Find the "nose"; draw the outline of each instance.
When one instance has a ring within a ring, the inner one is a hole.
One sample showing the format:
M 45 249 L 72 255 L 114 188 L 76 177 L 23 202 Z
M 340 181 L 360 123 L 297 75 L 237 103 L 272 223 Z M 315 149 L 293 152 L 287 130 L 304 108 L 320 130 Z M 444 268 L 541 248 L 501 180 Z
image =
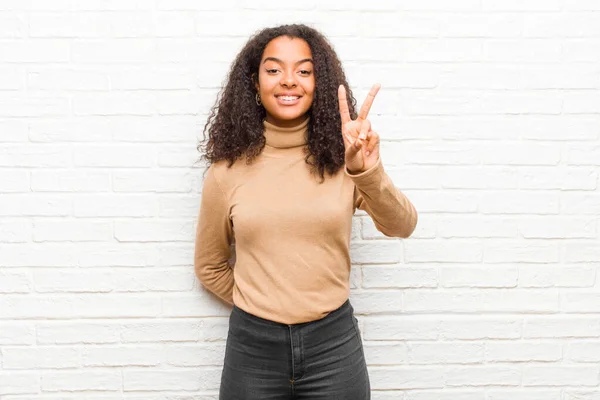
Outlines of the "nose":
M 282 86 L 289 87 L 295 87 L 297 84 L 295 78 L 295 76 L 293 72 L 288 72 L 281 75 L 281 79 L 280 83 Z

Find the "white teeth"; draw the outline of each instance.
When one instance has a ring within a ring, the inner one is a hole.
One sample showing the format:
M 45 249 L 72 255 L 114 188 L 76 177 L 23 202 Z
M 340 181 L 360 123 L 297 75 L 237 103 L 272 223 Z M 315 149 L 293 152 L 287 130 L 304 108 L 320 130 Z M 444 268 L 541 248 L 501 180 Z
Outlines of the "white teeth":
M 282 100 L 287 101 L 292 101 L 297 99 L 300 97 L 294 96 L 279 96 Z

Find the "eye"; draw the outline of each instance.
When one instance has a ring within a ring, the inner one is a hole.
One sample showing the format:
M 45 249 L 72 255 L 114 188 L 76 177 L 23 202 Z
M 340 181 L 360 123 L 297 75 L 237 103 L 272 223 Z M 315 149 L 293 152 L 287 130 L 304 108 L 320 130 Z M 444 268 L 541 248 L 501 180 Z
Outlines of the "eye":
M 306 70 L 302 70 L 299 72 L 303 75 L 310 75 L 311 71 Z
M 275 73 L 279 70 L 275 69 L 266 69 L 266 72 L 269 73 Z

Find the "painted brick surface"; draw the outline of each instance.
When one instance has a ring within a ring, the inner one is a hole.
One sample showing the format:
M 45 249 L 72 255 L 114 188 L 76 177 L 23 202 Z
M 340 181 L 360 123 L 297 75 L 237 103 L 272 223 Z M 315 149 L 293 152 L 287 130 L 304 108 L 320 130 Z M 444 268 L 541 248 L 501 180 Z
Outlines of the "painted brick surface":
M 420 220 L 413 237 L 400 241 L 380 234 L 367 214 L 359 211 L 353 221 L 351 295 L 361 331 L 375 400 L 600 400 L 600 0 L 403 0 L 286 2 L 227 0 L 215 2 L 191 0 L 0 0 L 0 400 L 216 400 L 230 310 L 200 287 L 192 270 L 193 236 L 202 186 L 202 166 L 195 164 L 197 139 L 231 62 L 247 37 L 259 28 L 289 22 L 305 22 L 325 32 L 340 56 L 359 104 L 375 81 L 383 85 L 371 112 L 373 127 L 382 136 L 382 157 L 387 173 L 415 204 Z

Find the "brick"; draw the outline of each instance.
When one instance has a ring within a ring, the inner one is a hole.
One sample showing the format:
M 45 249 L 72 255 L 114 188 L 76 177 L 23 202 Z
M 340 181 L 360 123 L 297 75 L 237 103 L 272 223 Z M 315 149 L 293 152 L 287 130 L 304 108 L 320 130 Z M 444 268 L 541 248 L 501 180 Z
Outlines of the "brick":
M 478 391 L 470 389 L 469 390 L 450 388 L 443 388 L 445 389 L 422 390 L 424 391 L 416 390 L 407 392 L 405 400 L 452 400 L 456 399 L 467 400 L 487 400 L 486 393 L 482 390 Z M 390 400 L 399 399 L 399 397 L 385 397 L 381 400 Z
M 518 177 L 519 183 L 519 187 L 527 190 L 531 189 L 538 190 L 581 190 L 592 191 L 596 189 L 598 185 L 598 174 L 593 168 L 569 167 L 555 167 L 542 167 L 520 168 Z
M 103 171 L 65 170 L 55 170 L 51 171 L 45 170 L 34 170 L 31 174 L 31 190 L 35 192 L 106 192 L 110 191 L 110 176 L 109 172 Z
M 35 331 L 35 327 L 33 323 L 24 321 L 16 322 L 8 322 L 0 321 L 0 345 L 4 346 L 23 345 L 30 345 L 34 344 L 36 332 Z
M 132 320 L 124 323 L 121 329 L 121 342 L 126 343 L 175 342 L 191 342 L 195 343 L 202 342 L 225 341 L 228 330 L 228 317 L 216 317 L 218 318 L 176 319 L 172 318 L 147 321 L 136 321 Z
M 66 63 L 70 61 L 70 42 L 67 40 L 53 39 L 30 39 L 23 41 L 16 40 L 12 41 L 3 41 L 0 45 L 0 54 L 2 54 L 0 61 L 12 63 Z
M 570 165 L 600 165 L 600 146 L 588 146 L 574 145 L 569 147 L 567 155 L 567 160 Z
M 600 108 L 598 102 L 600 99 L 600 95 L 598 95 L 597 90 L 577 90 L 579 91 L 565 92 L 564 95 L 564 100 L 563 112 L 567 114 L 581 114 L 600 113 Z
M 564 261 L 573 263 L 584 262 L 598 262 L 600 259 L 600 248 L 598 245 L 596 240 L 591 240 L 589 241 L 572 241 L 568 242 L 563 245 L 564 249 Z
M 194 222 L 186 220 L 146 220 L 116 221 L 114 224 L 114 237 L 121 242 L 135 241 L 148 242 L 177 241 L 193 241 L 194 233 Z
M 165 363 L 169 365 L 180 367 L 207 366 L 222 366 L 225 353 L 225 342 L 218 343 L 192 344 L 178 344 L 165 346 Z
M 548 1 L 540 0 L 530 0 L 522 1 L 512 0 L 506 1 L 500 4 L 492 0 L 483 0 L 482 5 L 482 9 L 485 11 L 559 11 L 562 6 L 562 2 L 559 0 L 552 0 Z
M 107 391 L 116 391 L 121 389 L 123 383 L 120 371 L 113 369 L 102 369 L 100 370 L 90 370 L 80 371 L 76 370 L 66 371 L 48 371 L 42 372 L 41 385 L 42 390 L 50 392 L 57 391 L 84 391 L 88 390 Z
M 120 339 L 121 324 L 117 322 L 98 321 L 100 322 L 90 321 L 48 321 L 44 322 L 37 322 L 35 331 L 38 344 L 89 344 L 118 343 Z
M 404 193 L 411 201 L 415 206 L 420 214 L 433 212 L 442 213 L 473 213 L 478 211 L 479 198 L 483 196 L 476 193 L 465 191 L 445 191 L 436 192 L 436 196 L 432 196 L 430 191 L 405 190 Z
M 21 216 L 66 216 L 70 214 L 72 208 L 70 199 L 66 197 L 48 195 L 26 194 L 3 194 L 0 198 L 0 215 L 7 215 L 12 216 L 16 215 Z
M 367 316 L 363 318 L 364 321 L 363 334 L 365 340 L 389 341 L 406 340 L 436 340 L 439 335 L 439 329 L 440 323 L 439 318 L 433 318 L 429 316 L 424 316 L 405 315 L 401 316 Z
M 364 266 L 362 269 L 362 288 L 398 288 L 421 287 L 436 287 L 438 284 L 438 278 L 437 267 L 431 267 L 427 266 L 419 267 L 410 267 L 403 265 L 391 265 L 387 266 Z
M 351 294 L 350 299 L 356 314 L 366 314 L 371 315 L 381 313 L 389 313 L 400 312 L 402 309 L 402 293 L 399 291 L 390 290 L 388 291 L 356 291 Z
M 562 61 L 563 57 L 561 45 L 555 39 L 489 39 L 483 45 L 483 53 L 482 60 L 488 62 L 495 62 L 500 63 L 504 62 L 515 63 L 552 63 Z
M 498 312 L 541 313 L 558 312 L 559 308 L 558 294 L 551 291 L 545 291 L 498 289 L 483 289 L 458 291 L 454 290 L 434 291 L 423 289 L 415 289 L 404 293 L 403 302 L 403 310 L 407 312 L 454 312 L 465 313 Z
M 0 143 L 9 142 L 26 142 L 28 139 L 28 135 L 27 122 L 20 120 L 0 120 L 0 132 L 2 132 L 2 135 L 0 135 Z
M 27 371 L 22 372 L 2 371 L 0 374 L 0 395 L 11 395 L 38 394 L 40 389 L 40 372 L 31 372 Z
M 116 194 L 95 194 L 93 195 L 82 195 L 76 196 L 73 200 L 73 215 L 76 217 L 152 217 L 158 215 L 158 201 L 155 196 Z
M 42 346 L 24 348 L 22 347 L 5 347 L 3 350 L 3 367 L 8 370 L 13 369 L 27 369 L 31 370 L 40 369 L 48 369 L 77 368 L 81 366 L 81 350 L 76 348 L 66 348 L 63 346 L 58 347 Z
M 32 287 L 31 280 L 28 273 L 25 271 L 12 271 L 4 269 L 0 269 L 0 293 L 28 293 L 32 291 Z
M 583 266 L 573 265 L 544 266 L 532 265 L 521 265 L 519 269 L 519 277 L 518 279 L 520 287 L 590 287 L 594 286 L 596 275 L 596 271 L 593 267 L 582 265 Z
M 404 56 L 408 62 L 470 62 L 482 60 L 482 43 L 479 39 L 465 38 L 461 38 L 449 39 L 422 39 L 406 40 L 403 47 Z
M 600 362 L 600 342 L 596 341 L 580 341 L 570 343 L 566 346 L 565 353 L 565 359 L 570 361 L 579 362 L 589 362 L 596 363 Z
M 519 37 L 523 31 L 522 24 L 522 17 L 518 15 L 512 14 L 507 15 L 490 13 L 465 13 L 446 14 L 441 21 L 440 32 L 440 36 L 445 37 L 456 38 L 460 37 L 471 38 L 479 37 L 488 38 L 506 38 Z M 480 5 L 476 5 L 473 9 L 478 9 Z
M 112 64 L 135 63 L 146 63 L 151 61 L 155 55 L 155 44 L 153 40 L 149 39 L 121 39 L 108 41 L 104 40 L 98 40 L 84 39 L 75 41 L 71 46 L 71 56 L 73 61 L 78 64 L 92 64 L 107 63 Z M 88 102 L 92 102 L 92 98 L 88 98 Z M 107 100 L 105 95 L 103 101 Z
M 561 316 L 547 316 L 529 317 L 525 319 L 523 330 L 523 338 L 596 338 L 600 337 L 600 319 L 596 317 L 586 316 L 571 316 L 563 315 Z
M 597 235 L 596 228 L 596 224 L 588 219 L 580 218 L 546 216 L 541 218 L 523 218 L 519 220 L 519 232 L 525 238 L 557 239 L 564 238 L 595 238 Z
M 596 292 L 565 292 L 561 294 L 561 310 L 565 312 L 582 313 L 596 313 L 600 312 L 600 293 Z
M 559 362 L 562 358 L 562 343 L 558 342 L 546 342 L 524 341 L 521 342 L 491 341 L 486 343 L 485 350 L 485 360 L 489 362 Z
M 540 365 L 532 366 L 523 366 L 523 386 L 596 386 L 600 383 L 599 374 L 600 369 L 598 367 L 584 366 L 575 366 L 567 365 L 555 366 L 551 365 L 545 366 Z
M 202 367 L 204 368 L 185 369 L 181 368 L 174 370 L 170 370 L 162 368 L 150 368 L 145 370 L 131 369 L 125 369 L 123 372 L 123 388 L 124 392 L 133 391 L 182 391 L 215 390 L 219 388 L 219 383 L 221 372 L 221 368 L 213 367 Z
M 521 371 L 520 367 L 510 366 L 463 366 L 457 367 L 453 366 L 447 368 L 445 374 L 447 386 L 488 386 L 493 385 L 514 386 L 520 385 L 521 379 Z
M 72 90 L 76 91 L 87 90 L 109 90 L 109 77 L 105 72 L 97 70 L 88 70 L 72 68 L 37 68 L 27 74 L 27 85 L 30 90 L 50 90 L 55 91 Z
M 151 291 L 186 292 L 192 290 L 196 279 L 193 268 L 188 267 L 180 268 L 168 267 L 170 268 L 155 268 L 150 270 L 137 268 L 122 268 L 110 274 L 113 290 L 117 292 L 147 292 Z
M 408 356 L 410 364 L 435 364 L 439 365 L 450 364 L 469 364 L 480 363 L 484 361 L 484 343 L 449 342 L 427 342 L 423 343 L 408 343 Z
M 401 241 L 397 240 L 386 240 L 384 241 L 357 241 L 353 242 L 350 248 L 350 256 L 353 263 L 367 263 L 372 264 L 395 263 L 401 261 L 403 256 Z
M 530 142 L 516 142 L 503 144 L 499 143 L 495 143 L 491 145 L 484 146 L 481 151 L 483 153 L 482 162 L 489 165 L 500 165 L 504 166 L 519 165 L 542 165 L 555 166 L 561 161 L 561 147 L 557 144 L 542 144 Z
M 439 171 L 441 176 L 440 178 L 442 188 L 449 189 L 516 189 L 518 186 L 518 171 L 513 168 L 498 166 L 478 166 L 478 168 L 474 168 L 470 166 L 442 166 Z
M 406 364 L 408 361 L 408 345 L 404 342 L 377 342 L 363 341 L 363 346 L 366 360 L 368 365 L 391 365 Z
M 32 273 L 35 290 L 40 293 L 82 292 L 80 293 L 99 292 L 111 292 L 115 284 L 115 273 L 111 273 L 107 271 L 88 269 L 83 270 L 79 269 L 75 269 L 59 268 L 61 269 L 41 270 L 37 270 Z
M 448 288 L 462 287 L 481 288 L 509 288 L 517 286 L 518 269 L 515 267 L 508 267 L 494 266 L 488 267 L 484 266 L 470 267 L 442 266 L 440 269 L 440 280 L 441 286 Z
M 56 118 L 40 120 L 31 120 L 29 123 L 29 140 L 33 142 L 52 143 L 56 145 L 60 142 L 106 142 L 111 140 L 111 134 L 114 129 L 112 120 L 108 117 L 94 116 L 89 116 L 82 119 L 77 119 Z
M 151 367 L 160 364 L 164 359 L 164 351 L 160 346 L 152 345 L 122 345 L 118 346 L 104 345 L 94 346 L 81 349 L 81 362 L 84 367 L 110 367 L 133 366 L 146 366 Z
M 500 219 L 488 216 L 467 217 L 459 216 L 447 216 L 439 221 L 438 230 L 438 236 L 442 238 L 505 238 L 516 237 L 518 224 L 517 220 L 513 218 L 504 218 Z
M 440 322 L 440 338 L 451 340 L 507 339 L 517 339 L 521 337 L 522 325 L 522 320 L 514 317 L 508 317 L 502 318 L 488 315 L 484 316 L 478 315 L 477 316 L 467 317 L 463 316 L 442 318 Z
M 37 38 L 54 38 L 58 37 L 71 38 L 99 38 L 109 36 L 111 32 L 111 21 L 110 14 L 106 13 L 79 13 L 31 13 L 29 20 L 29 36 Z
M 483 244 L 477 241 L 461 240 L 442 241 L 438 240 L 415 240 L 404 241 L 405 251 L 405 262 L 415 263 L 415 262 L 464 263 L 481 263 L 483 255 Z
M 554 244 L 541 241 L 530 240 L 526 240 L 507 242 L 499 242 L 492 243 L 484 249 L 484 262 L 491 263 L 521 262 L 536 263 L 551 263 L 559 261 L 559 248 Z
M 89 221 L 41 220 L 35 220 L 33 226 L 33 241 L 37 242 L 54 241 L 68 241 L 72 242 L 85 241 L 107 242 L 111 240 L 113 236 L 112 222 Z
M 431 367 L 409 366 L 402 367 L 382 366 L 374 366 L 369 369 L 371 388 L 377 390 L 406 389 L 440 388 L 444 387 L 445 378 L 444 369 L 437 367 Z
M 402 147 L 401 158 L 406 162 L 412 164 L 432 164 L 443 165 L 448 164 L 452 165 L 473 164 L 478 164 L 480 161 L 480 150 L 478 145 L 472 143 L 468 144 L 440 142 L 438 143 L 408 143 Z
M 520 89 L 522 70 L 511 66 L 504 67 L 500 66 L 487 66 L 472 64 L 458 64 L 444 67 L 439 74 L 440 88 L 447 89 Z M 482 31 L 478 36 L 486 36 L 484 32 L 487 29 L 492 29 L 480 15 L 474 15 L 472 16 L 461 16 L 461 18 L 469 18 L 464 24 L 452 25 L 453 29 L 458 29 L 458 31 L 451 31 L 456 35 L 477 35 L 477 33 L 471 33 L 473 28 L 476 32 Z M 508 22 L 503 28 L 510 30 L 509 36 L 513 34 L 514 22 L 512 23 Z M 479 21 L 474 23 L 475 19 Z
M 56 145 L 50 148 L 46 146 L 28 145 L 24 146 L 20 145 L 8 145 L 10 146 L 0 147 L 0 167 L 38 167 L 42 168 L 55 167 L 71 167 L 71 152 L 67 147 Z
M 32 225 L 30 221 L 26 219 L 16 219 L 12 220 L 7 218 L 3 218 L 2 224 L 2 228 L 0 231 L 0 242 L 7 243 L 23 243 L 31 241 L 32 233 Z
M 572 215 L 576 214 L 583 215 L 587 215 L 591 214 L 596 215 L 600 212 L 600 194 L 596 193 L 568 192 L 564 192 L 560 194 L 560 205 L 561 203 L 560 212 L 561 214 Z
M 493 389 L 487 392 L 486 400 L 563 400 L 563 398 L 560 390 L 542 389 L 530 388 L 532 389 Z

